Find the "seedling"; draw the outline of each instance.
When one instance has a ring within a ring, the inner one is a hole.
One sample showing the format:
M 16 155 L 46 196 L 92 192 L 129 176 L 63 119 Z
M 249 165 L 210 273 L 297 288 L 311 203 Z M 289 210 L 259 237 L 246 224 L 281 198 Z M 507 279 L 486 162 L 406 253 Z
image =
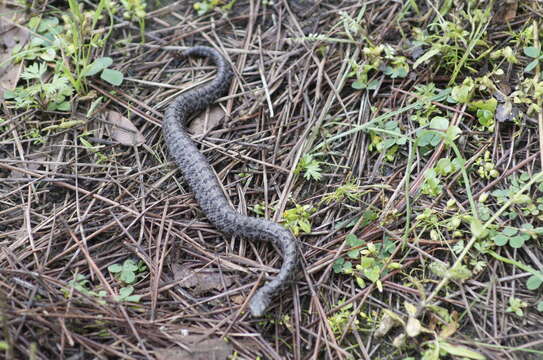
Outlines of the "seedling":
M 120 302 L 132 302 L 136 303 L 140 301 L 142 295 L 131 295 L 134 291 L 134 287 L 132 286 L 125 286 L 127 287 L 122 287 L 119 292 L 119 294 L 115 299 Z
M 284 223 L 285 227 L 291 230 L 296 237 L 301 232 L 306 233 L 310 233 L 312 226 L 310 221 L 310 217 L 314 210 L 310 205 L 303 205 L 296 204 L 294 208 L 285 211 L 283 215 Z
M 194 3 L 193 7 L 197 12 L 199 16 L 201 16 L 211 11 L 216 7 L 221 4 L 221 0 L 206 0 Z
M 542 52 L 540 47 L 530 46 L 523 49 L 525 55 L 533 59 L 529 64 L 525 67 L 524 72 L 531 72 L 543 59 L 543 52 Z
M 509 298 L 509 306 L 506 310 L 506 312 L 512 312 L 516 314 L 517 316 L 522 317 L 524 316 L 524 309 L 528 306 L 526 302 L 525 302 L 520 299 L 514 297 L 510 297 L 512 298 Z
M 301 158 L 295 170 L 295 173 L 298 174 L 303 172 L 305 180 L 314 180 L 319 181 L 322 177 L 322 173 L 321 175 L 322 170 L 320 166 L 320 162 L 311 155 L 305 153 Z
M 78 291 L 79 292 L 88 296 L 100 298 L 105 297 L 107 294 L 105 290 L 94 291 L 90 289 L 90 282 L 85 276 L 81 274 L 77 274 L 68 284 L 68 286 Z M 70 298 L 71 291 L 65 288 L 62 290 L 66 298 Z M 106 303 L 102 300 L 98 300 L 102 303 Z
M 121 266 L 121 264 L 114 264 L 109 266 L 108 269 L 111 273 L 116 274 L 120 281 L 126 284 L 131 284 L 135 282 L 138 276 L 141 273 L 147 270 L 147 268 L 141 260 L 137 263 L 130 259 L 126 259 Z
M 333 332 L 338 335 L 344 332 L 346 327 L 349 322 L 349 320 L 353 315 L 353 304 L 352 303 L 342 306 L 340 310 L 336 312 L 328 318 L 328 323 Z M 351 322 L 353 329 L 358 329 L 359 321 L 357 317 Z M 345 300 L 340 300 L 336 306 L 340 306 L 345 303 Z

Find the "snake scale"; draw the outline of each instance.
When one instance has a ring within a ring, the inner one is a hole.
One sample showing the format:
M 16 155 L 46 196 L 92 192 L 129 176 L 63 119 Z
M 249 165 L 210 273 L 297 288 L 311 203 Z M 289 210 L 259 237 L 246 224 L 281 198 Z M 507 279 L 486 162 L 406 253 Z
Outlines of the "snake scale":
M 233 74 L 231 67 L 222 55 L 214 49 L 203 46 L 196 46 L 181 52 L 181 57 L 195 56 L 208 58 L 218 67 L 217 74 L 213 80 L 201 86 L 183 93 L 177 97 L 167 108 L 163 122 L 163 135 L 169 152 L 182 172 L 186 181 L 194 193 L 196 199 L 207 218 L 218 230 L 225 234 L 236 235 L 249 239 L 272 242 L 280 249 L 283 255 L 283 263 L 277 276 L 256 291 L 249 304 L 250 311 L 253 317 L 259 317 L 263 315 L 270 303 L 272 297 L 285 283 L 295 270 L 297 261 L 297 254 L 295 238 L 289 231 L 278 224 L 264 219 L 245 216 L 235 211 L 230 205 L 223 192 L 216 176 L 207 160 L 200 152 L 186 131 L 185 126 L 191 115 L 202 111 L 228 91 Z

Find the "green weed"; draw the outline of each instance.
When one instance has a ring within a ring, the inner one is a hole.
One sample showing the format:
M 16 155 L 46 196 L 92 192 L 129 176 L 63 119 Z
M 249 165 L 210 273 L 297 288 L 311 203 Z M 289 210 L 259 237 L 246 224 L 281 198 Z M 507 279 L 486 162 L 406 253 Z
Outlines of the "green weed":
M 69 11 L 60 17 L 61 21 L 55 17 L 32 17 L 26 26 L 35 33 L 26 47 L 15 47 L 13 55 L 14 61 L 33 61 L 25 70 L 27 80 L 34 80 L 36 84 L 29 84 L 25 87 L 17 88 L 10 98 L 15 100 L 16 107 L 27 107 L 36 105 L 30 98 L 35 94 L 39 95 L 39 104 L 43 109 L 52 110 L 70 111 L 68 100 L 74 91 L 83 96 L 87 93 L 86 78 L 100 73 L 102 79 L 114 85 L 121 85 L 124 76 L 119 71 L 108 68 L 114 61 L 110 58 L 100 58 L 92 61 L 93 50 L 103 47 L 111 31 L 106 33 L 95 31 L 98 23 L 106 13 L 112 18 L 113 4 L 107 0 L 100 0 L 94 11 L 83 11 L 83 5 L 76 0 L 68 0 Z M 52 77 L 45 73 L 49 69 L 53 72 Z M 46 78 L 52 80 L 44 82 Z
M 123 14 L 123 17 L 128 20 L 137 20 L 139 24 L 140 30 L 140 35 L 143 43 L 145 37 L 144 34 L 145 28 L 146 4 L 146 0 L 121 0 L 123 6 L 125 10 Z
M 313 155 L 305 154 L 300 159 L 296 167 L 295 172 L 297 175 L 303 172 L 305 180 L 314 180 L 319 181 L 322 177 L 322 170 L 320 166 L 320 163 Z
M 68 284 L 69 287 L 74 289 L 81 293 L 91 297 L 102 298 L 107 296 L 107 292 L 104 290 L 95 291 L 90 289 L 90 282 L 84 275 L 80 274 L 76 274 L 74 278 Z M 65 297 L 70 298 L 71 290 L 67 288 L 63 288 L 62 291 Z M 99 299 L 99 302 L 105 304 L 105 301 Z
M 337 335 L 342 334 L 346 330 L 345 328 L 349 322 L 349 320 L 353 315 L 353 304 L 351 303 L 346 305 L 342 306 L 340 310 L 336 312 L 328 318 L 328 323 L 333 332 Z M 359 320 L 355 315 L 355 318 L 352 322 L 353 329 L 358 329 Z M 346 300 L 340 300 L 336 306 L 340 306 L 344 304 Z
M 322 201 L 327 204 L 334 203 L 341 203 L 345 200 L 351 201 L 353 202 L 360 201 L 361 197 L 367 192 L 360 186 L 349 180 L 347 183 L 340 186 L 333 192 L 323 196 Z
M 47 69 L 46 63 L 42 62 L 36 62 L 26 67 L 20 77 L 27 81 L 27 85 L 18 87 L 13 90 L 6 91 L 4 95 L 5 99 L 15 101 L 15 107 L 20 108 L 38 108 L 53 111 L 70 111 L 70 106 L 69 99 L 73 92 L 73 88 L 66 77 L 55 74 L 47 81 L 45 76 Z
M 93 145 L 90 141 L 85 138 L 90 135 L 92 135 L 88 132 L 84 132 L 78 136 L 78 141 L 82 144 L 84 148 L 90 152 L 95 154 L 97 158 L 97 163 L 103 163 L 108 161 L 108 157 L 99 150 L 104 146 L 100 145 Z
M 197 12 L 199 16 L 201 16 L 213 10 L 219 5 L 223 2 L 220 0 L 205 0 L 203 1 L 195 2 L 193 6 L 193 7 Z
M 126 284 L 130 284 L 134 283 L 141 274 L 147 270 L 147 268 L 141 260 L 137 263 L 131 259 L 127 259 L 121 264 L 114 264 L 109 266 L 108 269 L 111 273 L 116 274 L 117 278 L 122 282 Z
M 506 310 L 506 312 L 511 312 L 516 314 L 517 316 L 522 317 L 524 316 L 524 310 L 529 305 L 525 302 L 519 299 L 514 297 L 510 297 L 509 300 L 509 305 Z
M 396 262 L 386 263 L 395 246 L 394 242 L 388 239 L 384 239 L 382 243 L 365 243 L 353 234 L 348 234 L 345 240 L 350 249 L 347 253 L 349 260 L 347 260 L 343 257 L 338 258 L 333 265 L 333 269 L 335 273 L 341 273 L 354 276 L 355 280 L 360 288 L 365 288 L 367 280 L 375 284 L 379 289 L 383 289 L 380 281 L 380 277 L 385 274 L 391 269 L 396 269 L 402 266 Z M 353 264 L 354 260 L 357 263 Z
M 112 274 L 115 274 L 116 278 L 122 282 L 125 286 L 122 286 L 119 291 L 119 295 L 114 298 L 118 301 L 135 302 L 135 303 L 139 302 L 142 296 L 140 295 L 133 295 L 134 288 L 131 284 L 135 283 L 138 277 L 142 277 L 147 270 L 146 266 L 141 260 L 137 263 L 131 259 L 127 259 L 121 264 L 114 264 L 109 266 L 108 269 Z
M 310 205 L 303 205 L 296 204 L 294 208 L 290 209 L 284 211 L 283 216 L 284 226 L 292 231 L 295 236 L 299 235 L 301 232 L 306 233 L 310 233 L 312 226 L 310 221 L 310 217 L 314 210 Z

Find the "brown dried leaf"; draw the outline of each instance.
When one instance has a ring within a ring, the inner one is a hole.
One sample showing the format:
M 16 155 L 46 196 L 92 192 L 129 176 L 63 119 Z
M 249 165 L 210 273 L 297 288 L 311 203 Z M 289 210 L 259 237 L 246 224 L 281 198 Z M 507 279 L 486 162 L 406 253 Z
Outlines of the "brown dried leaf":
M 451 336 L 458 330 L 459 326 L 459 324 L 457 320 L 458 318 L 458 313 L 454 311 L 451 316 L 452 319 L 450 323 L 448 323 L 444 326 L 442 328 L 439 334 L 439 338 L 445 339 Z
M 189 288 L 194 288 L 194 293 L 200 293 L 215 289 L 220 290 L 224 289 L 225 286 L 228 287 L 233 283 L 231 276 L 225 276 L 220 273 L 205 271 L 195 271 L 183 264 L 172 264 L 172 268 L 174 275 L 174 279 L 179 280 L 183 280 L 179 283 L 182 287 Z
M 118 112 L 114 111 L 108 111 L 106 115 L 108 121 L 110 126 L 110 136 L 115 140 L 124 145 L 131 146 L 137 146 L 143 144 L 145 141 L 145 137 L 141 133 L 130 120 Z
M 492 21 L 495 23 L 508 23 L 516 17 L 518 6 L 518 0 L 503 0 L 505 1 L 500 1 L 496 3 L 496 11 Z
M 46 159 L 46 157 L 41 154 L 32 154 L 26 156 L 27 161 L 28 160 L 32 160 L 32 161 L 20 166 L 20 167 L 25 169 L 28 170 L 35 170 L 39 169 L 42 165 L 42 164 Z M 11 179 L 24 177 L 28 176 L 22 171 L 12 170 L 8 176 L 8 179 Z
M 379 337 L 385 335 L 394 327 L 401 325 L 405 326 L 405 322 L 401 318 L 400 316 L 389 310 L 385 309 L 383 317 L 380 322 L 378 327 L 375 332 L 375 336 Z
M 495 116 L 496 120 L 500 122 L 512 121 L 518 116 L 519 112 L 518 106 L 514 104 L 512 99 L 504 93 L 499 91 L 495 91 L 493 95 L 498 101 L 498 105 L 496 109 Z
M 231 296 L 230 299 L 234 304 L 239 305 L 243 304 L 246 298 L 240 295 L 233 295 L 235 296 Z
M 25 28 L 14 26 L 15 19 L 9 19 L 9 22 L 6 15 L 5 17 L 0 17 L 0 50 L 0 64 L 4 64 L 0 68 L 0 98 L 2 98 L 5 90 L 13 90 L 18 82 L 22 68 L 23 63 L 13 64 L 10 60 L 14 49 L 17 45 L 22 46 L 28 41 L 30 34 Z M 2 2 L 0 5 L 0 14 L 9 14 L 9 10 Z
M 225 113 L 221 106 L 212 106 L 208 112 L 203 112 L 199 115 L 190 123 L 188 127 L 190 131 L 194 134 L 203 134 L 207 131 L 216 127 L 221 121 L 225 117 Z
M 180 338 L 177 340 L 184 343 L 189 351 L 179 348 L 166 348 L 155 350 L 156 360 L 206 360 L 210 359 L 219 360 L 226 360 L 233 350 L 232 345 L 219 338 L 205 340 L 198 342 L 194 337 L 189 336 Z

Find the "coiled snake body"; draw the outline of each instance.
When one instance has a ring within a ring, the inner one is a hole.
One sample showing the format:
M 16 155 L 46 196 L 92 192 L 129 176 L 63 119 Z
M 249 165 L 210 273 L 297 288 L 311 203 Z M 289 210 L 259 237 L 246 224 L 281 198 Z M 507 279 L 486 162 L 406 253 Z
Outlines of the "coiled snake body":
M 229 204 L 220 186 L 217 178 L 207 160 L 198 150 L 195 144 L 185 130 L 185 126 L 191 114 L 197 113 L 202 111 L 228 90 L 233 74 L 232 69 L 221 54 L 214 49 L 202 46 L 196 46 L 181 53 L 182 57 L 193 56 L 208 57 L 218 68 L 216 77 L 209 83 L 179 95 L 167 108 L 163 123 L 163 133 L 168 150 L 181 170 L 185 179 L 194 193 L 196 199 L 207 218 L 220 231 L 226 234 L 237 235 L 250 239 L 273 242 L 282 252 L 284 259 L 280 270 L 277 276 L 256 291 L 250 302 L 249 307 L 253 317 L 259 317 L 263 315 L 271 300 L 271 296 L 286 282 L 295 269 L 297 257 L 295 240 L 290 231 L 275 223 L 264 219 L 249 217 L 236 212 Z

